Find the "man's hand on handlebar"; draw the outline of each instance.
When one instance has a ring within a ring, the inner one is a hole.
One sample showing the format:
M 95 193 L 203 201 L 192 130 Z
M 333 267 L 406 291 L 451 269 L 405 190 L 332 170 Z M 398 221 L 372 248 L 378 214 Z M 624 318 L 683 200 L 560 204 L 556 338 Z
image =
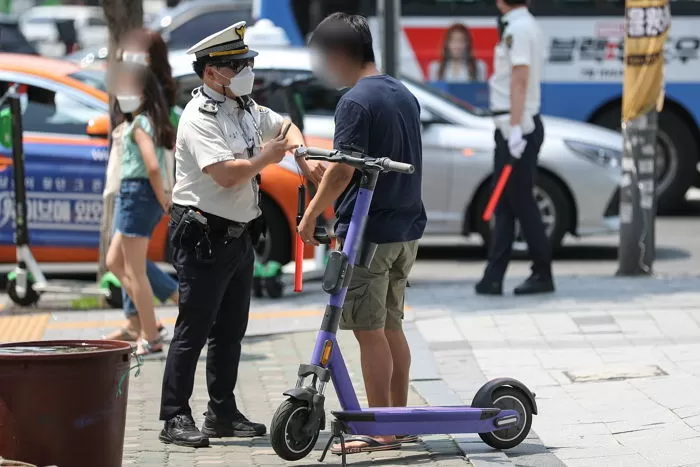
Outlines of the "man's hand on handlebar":
M 310 244 L 316 246 L 320 243 L 314 238 L 316 223 L 316 219 L 305 214 L 297 228 L 297 229 L 301 238 L 305 244 Z
M 295 159 L 304 176 L 315 185 L 318 186 L 322 179 L 327 167 L 327 163 L 319 160 L 306 160 L 305 156 L 307 156 L 307 147 L 300 146 L 294 151 Z

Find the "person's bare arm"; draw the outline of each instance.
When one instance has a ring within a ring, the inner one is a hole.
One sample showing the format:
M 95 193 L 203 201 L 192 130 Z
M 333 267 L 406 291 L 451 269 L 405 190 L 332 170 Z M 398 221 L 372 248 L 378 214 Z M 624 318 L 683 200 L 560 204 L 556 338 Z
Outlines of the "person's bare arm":
M 206 167 L 204 170 L 217 184 L 224 188 L 230 188 L 242 183 L 247 182 L 264 169 L 270 162 L 268 157 L 263 153 L 250 159 L 236 159 L 219 162 Z
M 205 167 L 204 172 L 211 176 L 217 184 L 225 188 L 230 188 L 237 185 L 248 182 L 265 168 L 267 165 L 280 162 L 284 156 L 286 152 L 292 150 L 296 146 L 290 146 L 287 139 L 279 136 L 266 144 L 264 149 L 260 154 L 249 159 L 236 159 L 219 162 Z
M 302 158 L 296 158 L 296 161 L 304 176 L 317 186 L 320 182 L 326 169 L 327 164 L 321 161 L 307 161 Z M 287 138 L 289 146 L 296 148 L 305 145 L 305 141 L 302 133 L 298 127 L 292 123 L 288 119 L 284 119 L 280 129 L 284 128 L 288 123 L 291 125 L 287 133 Z
M 259 155 L 249 158 L 245 157 L 241 154 L 233 154 L 227 141 L 221 130 L 215 116 L 207 116 L 181 123 L 180 131 L 184 132 L 185 143 L 190 147 L 201 170 L 210 176 L 219 185 L 224 188 L 229 188 L 243 183 L 247 183 L 269 164 L 279 162 L 284 155 L 285 150 L 293 149 L 287 143 L 286 138 L 274 137 L 266 144 L 264 149 Z
M 141 127 L 135 127 L 132 134 L 132 138 L 137 145 L 142 156 L 150 183 L 159 203 L 164 210 L 167 211 L 170 203 L 170 200 L 166 194 L 163 181 L 161 174 L 161 170 L 156 153 L 156 149 L 154 145 L 152 137 L 146 133 Z
M 529 78 L 530 66 L 533 66 L 533 58 L 537 53 L 537 47 L 530 30 L 524 24 L 516 24 L 505 33 L 505 42 L 512 67 L 511 72 L 510 95 L 510 123 L 511 127 L 520 126 L 522 122 L 524 111 Z
M 528 84 L 529 70 L 529 65 L 519 65 L 512 68 L 510 91 L 510 126 L 520 126 L 524 111 L 525 101 Z
M 305 216 L 311 219 L 314 219 L 323 213 L 345 190 L 352 179 L 355 169 L 347 164 L 329 164 L 317 191 L 306 210 Z

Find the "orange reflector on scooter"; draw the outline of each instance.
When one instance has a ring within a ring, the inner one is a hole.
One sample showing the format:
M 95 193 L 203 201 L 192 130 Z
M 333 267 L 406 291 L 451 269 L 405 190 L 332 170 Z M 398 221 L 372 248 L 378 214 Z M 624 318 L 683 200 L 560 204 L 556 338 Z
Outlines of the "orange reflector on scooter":
M 330 359 L 332 351 L 332 342 L 328 340 L 326 340 L 324 344 L 324 347 L 322 353 L 321 360 L 321 364 L 322 366 L 326 366 L 326 365 Z

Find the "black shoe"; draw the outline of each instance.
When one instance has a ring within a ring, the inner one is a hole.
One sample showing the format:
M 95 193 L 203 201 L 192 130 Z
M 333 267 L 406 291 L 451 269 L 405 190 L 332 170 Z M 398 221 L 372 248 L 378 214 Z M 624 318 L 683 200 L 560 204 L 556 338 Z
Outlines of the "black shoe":
M 546 293 L 551 293 L 555 291 L 555 288 L 553 280 L 551 276 L 545 276 L 538 274 L 533 274 L 514 289 L 514 295 L 526 295 Z
M 205 413 L 205 420 L 202 427 L 202 433 L 211 438 L 234 437 L 246 437 L 263 436 L 266 432 L 266 425 L 249 421 L 245 416 L 238 411 L 235 411 L 231 419 L 224 419 L 215 416 L 208 412 Z
M 485 279 L 483 279 L 475 285 L 475 292 L 480 295 L 502 295 L 502 283 L 495 281 L 488 281 Z
M 209 440 L 196 426 L 191 416 L 187 415 L 178 415 L 165 422 L 165 425 L 159 436 L 160 441 L 164 443 L 196 448 L 209 446 Z

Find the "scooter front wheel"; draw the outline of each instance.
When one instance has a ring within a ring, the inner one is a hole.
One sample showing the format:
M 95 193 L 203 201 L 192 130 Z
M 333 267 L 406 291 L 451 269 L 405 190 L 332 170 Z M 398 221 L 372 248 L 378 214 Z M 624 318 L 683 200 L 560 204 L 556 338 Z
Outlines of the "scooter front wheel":
M 480 438 L 488 445 L 496 449 L 510 449 L 520 444 L 528 435 L 531 427 L 533 416 L 533 410 L 530 400 L 526 394 L 516 388 L 506 387 L 501 387 L 494 391 L 492 397 L 492 407 L 498 408 L 504 410 L 513 410 L 517 412 L 519 417 L 519 421 L 517 425 L 504 429 L 488 433 L 479 433 Z
M 26 290 L 24 296 L 20 297 L 16 289 L 17 286 L 16 279 L 8 279 L 6 289 L 10 298 L 15 304 L 26 307 L 34 305 L 40 300 L 40 294 L 34 290 L 33 285 L 31 281 L 27 281 L 26 286 Z
M 288 461 L 297 461 L 307 456 L 315 447 L 323 420 L 310 434 L 303 430 L 311 413 L 311 409 L 306 402 L 295 399 L 289 398 L 280 405 L 271 421 L 270 432 L 270 439 L 272 447 L 279 457 Z

